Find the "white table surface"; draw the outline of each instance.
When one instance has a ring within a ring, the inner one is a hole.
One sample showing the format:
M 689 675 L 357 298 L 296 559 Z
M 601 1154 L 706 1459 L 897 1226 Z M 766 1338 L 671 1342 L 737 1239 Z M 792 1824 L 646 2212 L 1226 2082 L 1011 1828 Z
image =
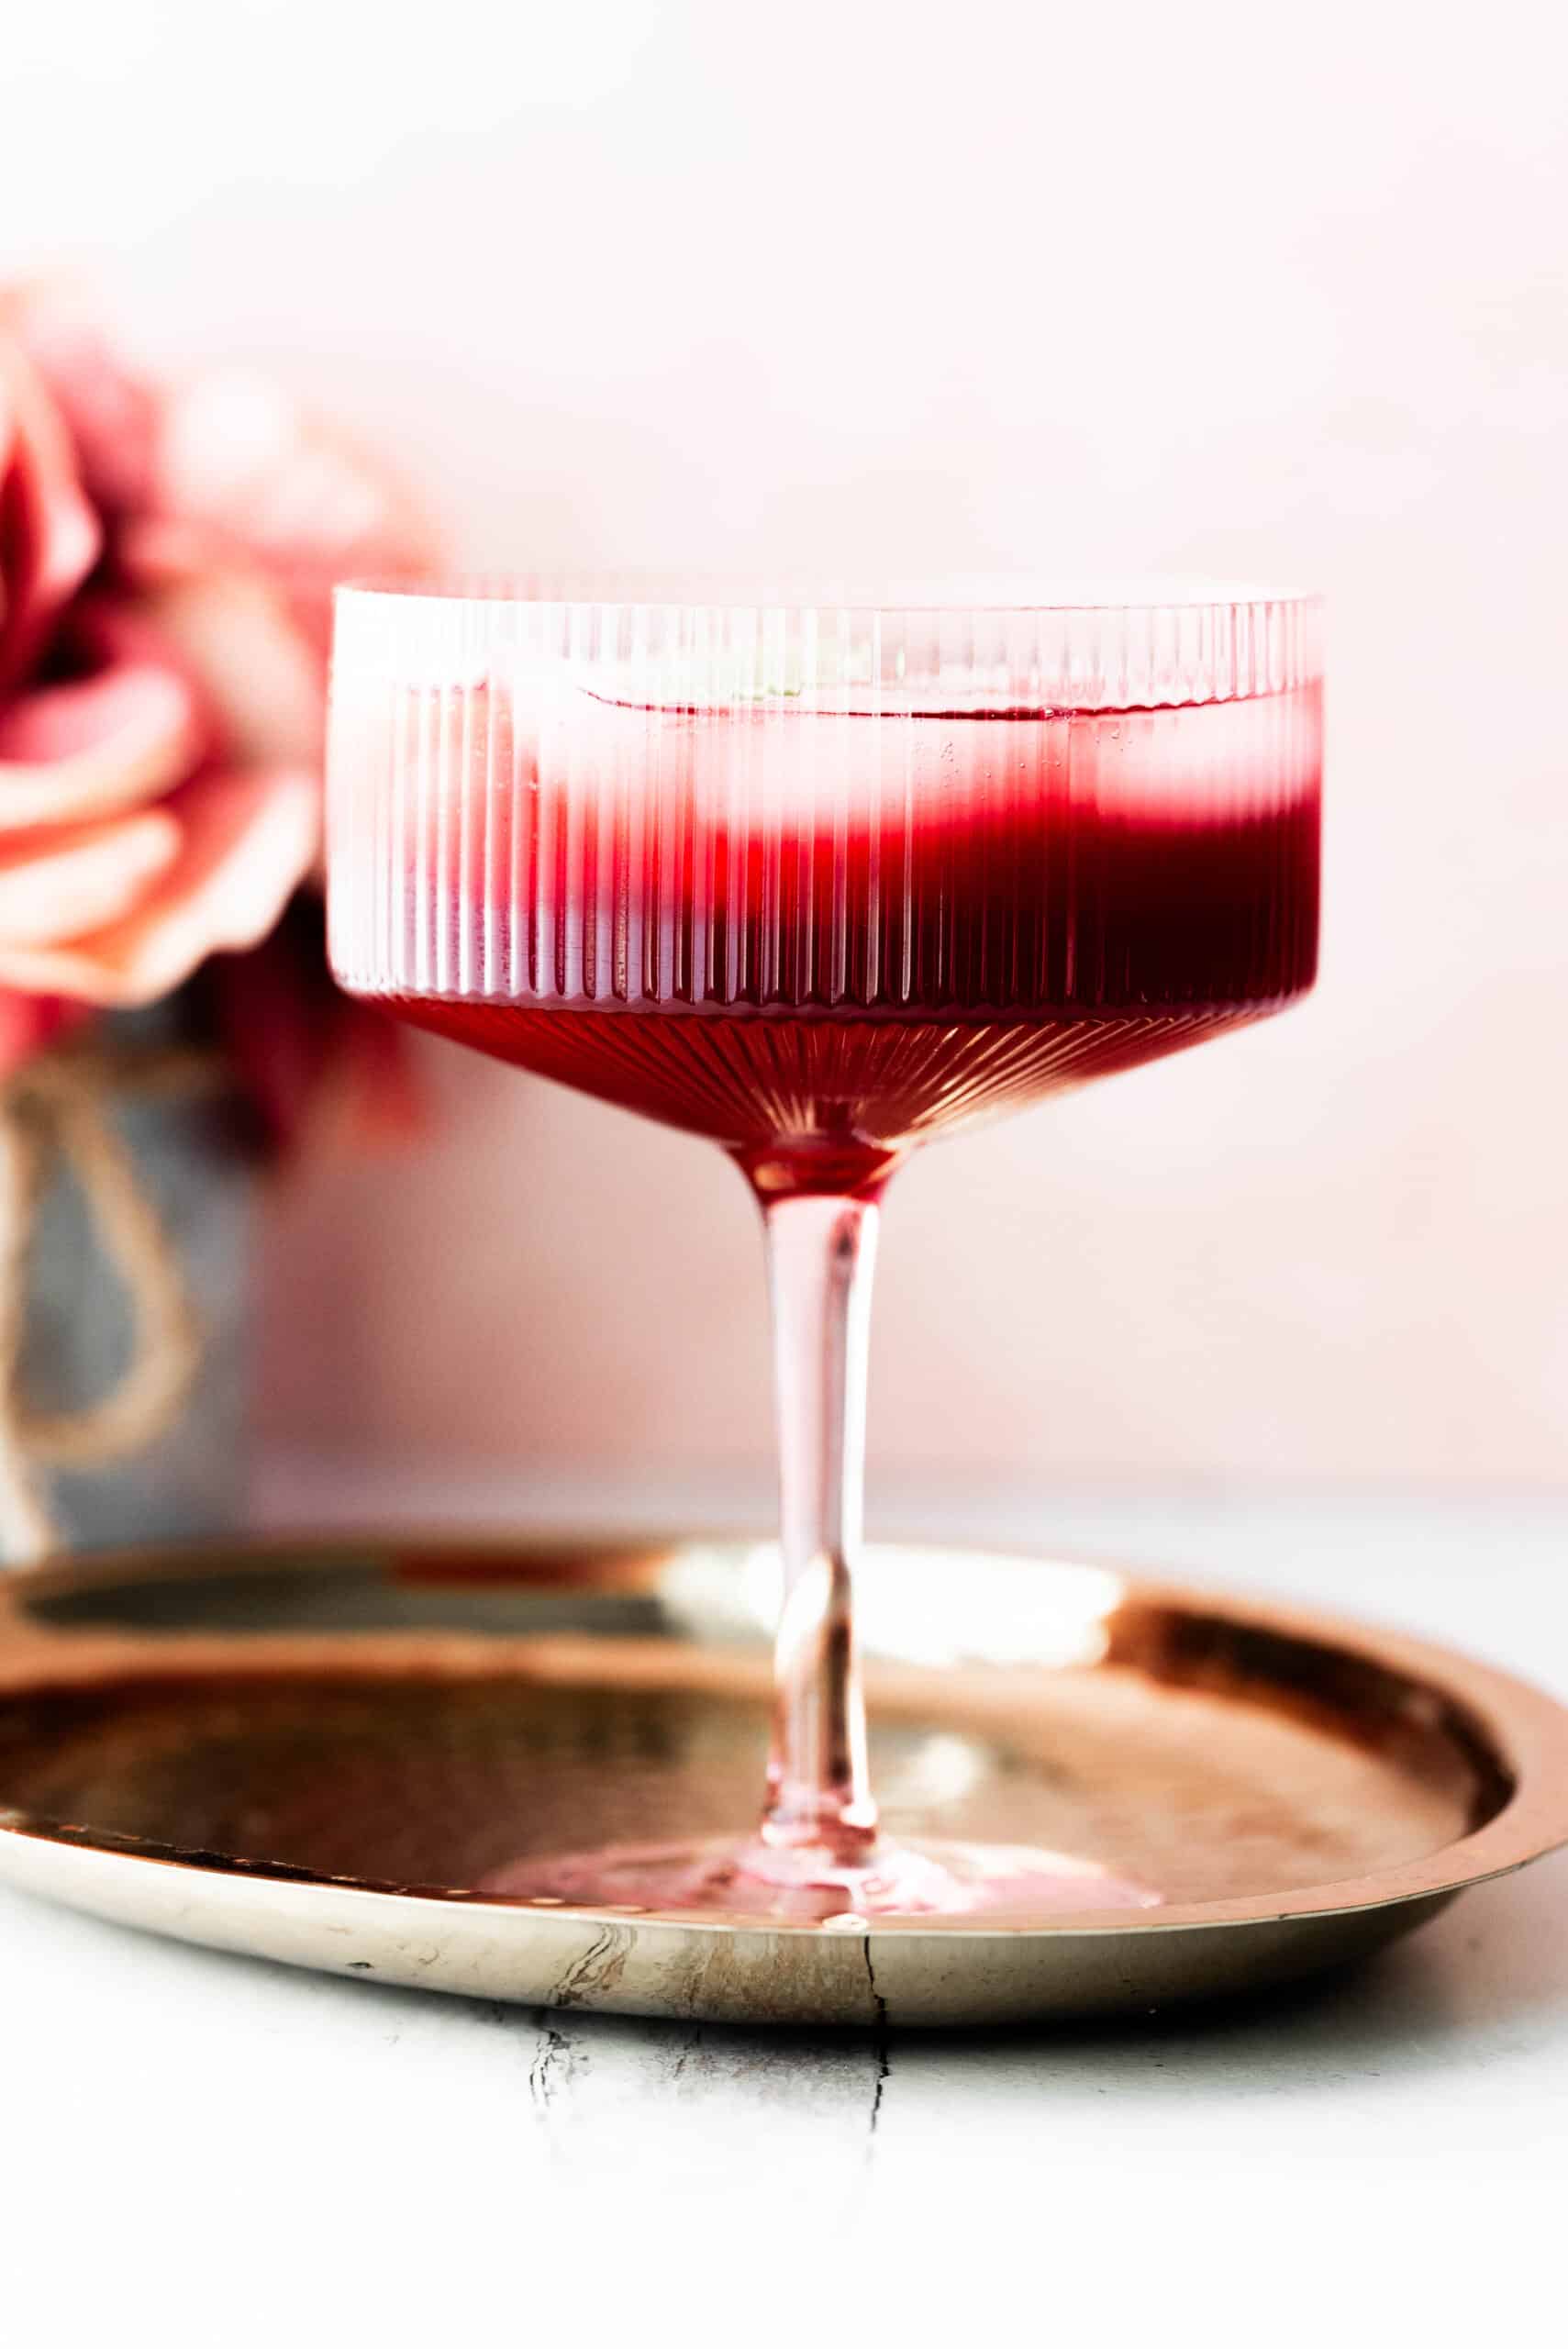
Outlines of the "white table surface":
M 1468 1896 L 1424 1932 L 1353 1976 L 1238 2012 L 968 2039 L 788 2037 L 507 2009 L 324 1977 L 175 1945 L 0 1893 L 0 2339 L 17 2342 L 520 2342 L 567 2322 L 589 2343 L 639 2324 L 658 2338 L 779 2340 L 821 2323 L 836 2344 L 887 2323 L 919 2340 L 977 2328 L 1028 2341 L 1380 2339 L 1561 2339 L 1568 2249 L 1568 1854 Z M 1568 1502 L 996 1502 L 921 1512 L 925 1530 L 1122 1559 L 1307 1598 L 1463 1643 L 1568 1696 Z M 376 1482 L 381 1514 L 505 1516 L 504 1497 Z M 334 1514 L 300 1463 L 263 1488 L 264 1517 Z M 600 1517 L 637 1513 L 636 1497 L 598 1496 Z M 343 1518 L 367 1514 L 338 1486 Z

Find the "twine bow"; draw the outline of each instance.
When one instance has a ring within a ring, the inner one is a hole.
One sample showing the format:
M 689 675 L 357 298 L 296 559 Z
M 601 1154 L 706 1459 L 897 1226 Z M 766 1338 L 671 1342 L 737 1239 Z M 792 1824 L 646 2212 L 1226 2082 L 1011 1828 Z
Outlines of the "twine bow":
M 60 1534 L 34 1473 L 38 1467 L 92 1468 L 137 1453 L 157 1439 L 177 1418 L 191 1392 L 202 1358 L 202 1334 L 173 1247 L 139 1179 L 135 1160 L 110 1120 L 112 1096 L 172 1099 L 214 1089 L 219 1074 L 209 1057 L 179 1046 L 114 1050 L 69 1046 L 29 1061 L 0 1091 L 0 1558 L 14 1565 L 34 1565 L 60 1548 Z M 109 1389 L 77 1408 L 46 1410 L 28 1399 L 21 1375 L 35 1211 L 51 1179 L 67 1171 L 79 1186 L 96 1240 L 124 1285 L 133 1322 L 130 1359 Z

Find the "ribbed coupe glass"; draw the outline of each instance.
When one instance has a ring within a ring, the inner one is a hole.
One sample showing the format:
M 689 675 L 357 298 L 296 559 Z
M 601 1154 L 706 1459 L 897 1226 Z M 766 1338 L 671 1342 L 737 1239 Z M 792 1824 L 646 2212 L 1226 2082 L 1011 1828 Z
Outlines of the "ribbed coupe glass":
M 784 1576 L 772 1757 L 761 1827 L 726 1840 L 561 1854 L 504 1869 L 488 1888 L 520 1898 L 806 1920 L 1084 1909 L 1154 1898 L 1080 1854 L 888 1842 L 870 1789 L 851 1603 L 860 1521 L 869 1285 L 881 1194 L 905 1156 L 933 1137 L 1174 1051 L 1283 1008 L 1312 983 L 1317 952 L 1320 707 L 1318 609 L 1310 598 L 1164 586 L 1129 596 L 960 591 L 796 602 L 614 581 L 339 592 L 334 655 L 329 803 L 330 952 L 341 984 L 422 1027 L 719 1143 L 761 1202 L 773 1301 Z

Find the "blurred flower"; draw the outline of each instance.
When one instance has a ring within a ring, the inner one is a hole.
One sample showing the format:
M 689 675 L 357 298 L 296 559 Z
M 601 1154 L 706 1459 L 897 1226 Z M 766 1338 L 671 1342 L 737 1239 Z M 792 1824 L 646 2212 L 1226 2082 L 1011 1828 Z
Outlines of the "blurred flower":
M 87 1008 L 144 1004 L 179 986 L 217 952 L 225 961 L 204 980 L 205 1004 L 273 1141 L 287 1140 L 331 1059 L 385 1074 L 390 1055 L 375 1015 L 352 1011 L 329 987 L 317 921 L 291 923 L 286 942 L 259 952 L 317 860 L 330 585 L 347 573 L 415 573 L 431 559 L 429 531 L 401 491 L 361 451 L 271 384 L 225 369 L 169 386 L 136 372 L 77 308 L 48 290 L 0 300 L 0 1077 Z

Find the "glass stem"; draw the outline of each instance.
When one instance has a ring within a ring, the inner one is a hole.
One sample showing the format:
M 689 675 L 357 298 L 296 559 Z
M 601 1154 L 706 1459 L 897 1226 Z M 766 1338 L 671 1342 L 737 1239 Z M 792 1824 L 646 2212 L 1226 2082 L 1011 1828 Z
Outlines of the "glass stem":
M 775 1655 L 775 1702 L 763 1840 L 776 1849 L 822 1849 L 840 1864 L 865 1858 L 876 1838 L 876 1812 L 869 1784 L 864 1712 L 852 1615 L 852 1572 L 861 1539 L 869 1311 L 879 1208 L 872 1199 L 795 1193 L 762 1200 L 772 1300 L 782 1500 L 783 1598 Z

